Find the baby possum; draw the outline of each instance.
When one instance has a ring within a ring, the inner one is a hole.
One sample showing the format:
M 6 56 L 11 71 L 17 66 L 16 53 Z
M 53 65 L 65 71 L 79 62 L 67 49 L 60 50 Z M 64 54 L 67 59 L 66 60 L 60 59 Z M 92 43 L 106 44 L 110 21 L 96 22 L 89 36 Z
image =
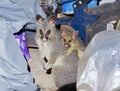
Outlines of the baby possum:
M 70 25 L 61 25 L 61 30 L 60 28 L 62 38 L 62 42 L 64 45 L 64 46 L 68 48 L 65 52 L 66 57 L 67 56 L 71 54 L 72 52 L 77 51 L 77 52 L 79 59 L 81 59 L 83 51 L 85 50 L 85 46 L 82 41 L 79 37 L 78 35 L 78 31 L 74 30 Z

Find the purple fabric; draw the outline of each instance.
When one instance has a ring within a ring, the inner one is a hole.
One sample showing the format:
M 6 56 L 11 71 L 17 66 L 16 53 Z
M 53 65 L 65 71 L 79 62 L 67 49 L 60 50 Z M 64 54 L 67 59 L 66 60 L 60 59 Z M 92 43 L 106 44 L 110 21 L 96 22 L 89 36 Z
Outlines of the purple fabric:
M 26 35 L 24 31 L 23 33 L 19 34 L 20 35 L 16 34 L 15 37 L 18 42 L 18 44 L 19 44 L 22 51 L 26 59 L 29 60 L 31 57 L 28 50 L 26 42 Z

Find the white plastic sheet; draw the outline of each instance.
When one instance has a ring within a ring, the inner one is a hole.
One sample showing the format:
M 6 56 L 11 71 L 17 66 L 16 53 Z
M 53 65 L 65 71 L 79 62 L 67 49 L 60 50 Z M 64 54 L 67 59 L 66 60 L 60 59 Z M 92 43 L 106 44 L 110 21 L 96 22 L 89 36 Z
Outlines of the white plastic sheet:
M 82 59 L 79 63 L 78 69 L 77 86 L 77 91 L 120 91 L 120 32 L 118 31 L 103 31 L 95 36 L 90 43 L 86 49 Z
M 33 24 L 35 27 L 35 19 L 37 12 L 41 14 L 44 18 L 45 16 L 45 14 L 44 13 L 37 4 L 36 2 L 38 1 L 34 0 L 0 0 L 0 91 L 36 91 L 37 87 L 36 86 L 33 82 L 33 78 L 31 74 L 28 72 L 27 67 L 27 63 L 19 46 L 17 42 L 13 33 L 18 32 L 21 28 L 22 30 L 23 26 L 29 23 Z

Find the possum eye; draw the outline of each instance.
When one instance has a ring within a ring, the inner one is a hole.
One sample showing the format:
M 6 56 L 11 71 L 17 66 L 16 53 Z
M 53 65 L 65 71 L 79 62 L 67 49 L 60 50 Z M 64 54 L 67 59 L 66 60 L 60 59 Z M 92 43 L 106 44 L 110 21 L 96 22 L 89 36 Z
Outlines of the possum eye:
M 39 30 L 39 34 L 43 35 L 43 33 L 41 29 Z
M 69 42 L 70 44 L 72 40 L 69 40 Z
M 64 42 L 66 42 L 66 39 L 63 39 Z
M 48 30 L 46 34 L 48 35 L 51 34 L 51 30 Z

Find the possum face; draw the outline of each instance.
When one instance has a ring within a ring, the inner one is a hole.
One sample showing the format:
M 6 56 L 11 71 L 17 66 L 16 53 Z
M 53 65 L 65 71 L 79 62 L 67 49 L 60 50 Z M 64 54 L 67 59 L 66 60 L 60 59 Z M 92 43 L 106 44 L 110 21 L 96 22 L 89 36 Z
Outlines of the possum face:
M 65 47 L 71 47 L 72 44 L 74 40 L 78 33 L 77 31 L 73 30 L 71 26 L 67 25 L 62 25 L 60 30 L 61 32 L 62 39 L 62 43 L 63 43 Z
M 39 37 L 43 42 L 48 42 L 46 41 L 51 40 L 52 37 L 54 36 L 55 30 L 54 26 L 55 22 L 55 18 L 56 17 L 52 16 L 46 20 L 47 19 L 44 19 L 39 15 L 38 14 L 36 18 L 37 22 L 37 29 L 36 30 L 37 34 Z

